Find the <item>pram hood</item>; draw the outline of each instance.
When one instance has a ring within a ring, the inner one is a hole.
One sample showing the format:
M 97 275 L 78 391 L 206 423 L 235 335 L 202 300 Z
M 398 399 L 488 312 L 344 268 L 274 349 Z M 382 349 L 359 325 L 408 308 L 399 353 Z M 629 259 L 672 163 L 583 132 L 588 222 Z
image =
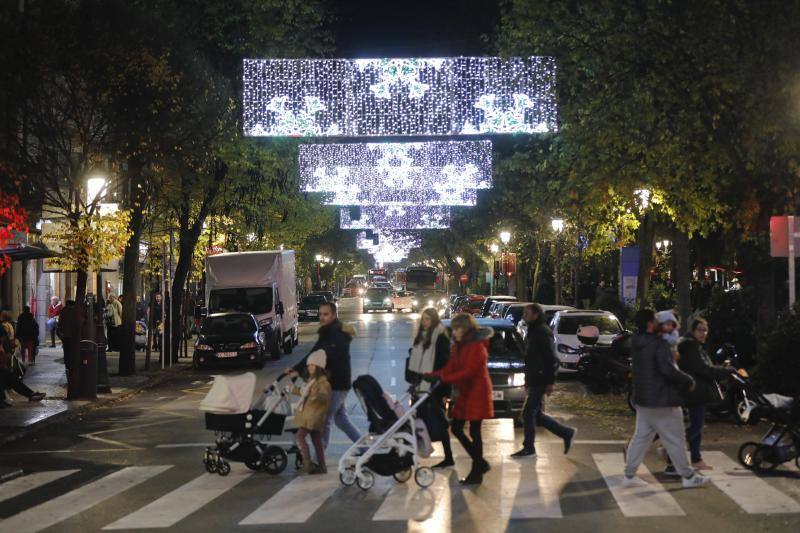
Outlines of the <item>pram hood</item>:
M 361 402 L 367 416 L 369 423 L 369 432 L 375 434 L 382 434 L 398 420 L 398 416 L 391 407 L 384 396 L 384 392 L 376 379 L 369 375 L 361 375 L 353 383 L 353 388 Z
M 771 405 L 777 409 L 789 409 L 793 406 L 795 399 L 789 396 L 785 396 L 777 394 L 763 394 L 763 396 Z
M 244 374 L 233 376 L 216 375 L 212 386 L 200 405 L 199 410 L 220 414 L 242 414 L 247 412 L 250 408 L 256 383 L 255 373 L 249 372 Z

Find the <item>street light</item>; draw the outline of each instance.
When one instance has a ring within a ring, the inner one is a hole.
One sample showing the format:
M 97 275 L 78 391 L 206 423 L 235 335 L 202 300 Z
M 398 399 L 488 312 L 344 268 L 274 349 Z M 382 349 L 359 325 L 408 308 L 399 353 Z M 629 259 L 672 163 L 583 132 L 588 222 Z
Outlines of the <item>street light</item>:
M 316 256 L 315 254 L 315 259 L 317 262 L 321 262 L 323 258 L 323 256 L 319 254 L 317 254 Z
M 490 246 L 490 251 L 493 253 L 491 254 L 495 254 L 499 251 L 499 247 L 497 244 L 493 244 L 491 245 Z
M 499 235 L 501 240 L 504 245 L 507 245 L 510 240 L 511 236 L 510 232 L 506 231 L 502 231 Z
M 551 227 L 555 233 L 560 233 L 563 231 L 564 227 L 564 220 L 559 218 L 555 219 L 551 219 Z
M 647 209 L 650 203 L 651 195 L 652 194 L 650 190 L 645 188 L 646 189 L 638 189 L 634 190 L 634 194 L 638 200 L 637 205 L 642 209 Z
M 87 203 L 92 204 L 101 199 L 106 194 L 107 182 L 106 178 L 101 176 L 96 176 L 88 179 L 87 182 Z

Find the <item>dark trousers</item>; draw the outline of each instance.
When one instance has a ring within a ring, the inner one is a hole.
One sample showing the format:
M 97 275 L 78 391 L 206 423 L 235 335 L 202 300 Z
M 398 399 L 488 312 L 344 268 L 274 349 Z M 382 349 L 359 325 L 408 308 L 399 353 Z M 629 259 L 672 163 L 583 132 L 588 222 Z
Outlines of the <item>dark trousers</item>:
M 0 386 L 2 389 L 1 393 L 7 389 L 11 389 L 24 396 L 29 398 L 34 392 L 22 382 L 12 370 L 8 369 L 0 369 Z M 0 395 L 0 399 L 2 399 L 2 395 Z
M 544 413 L 544 401 L 546 385 L 535 385 L 527 388 L 527 394 L 522 413 L 524 432 L 523 448 L 530 450 L 535 450 L 535 429 L 536 425 L 541 426 L 563 439 L 568 437 L 571 432 L 570 428 L 561 424 L 551 417 Z
M 703 433 L 706 407 L 704 405 L 688 407 L 689 425 L 686 430 L 686 439 L 688 443 L 692 462 L 697 462 L 702 460 L 700 449 Z
M 476 420 L 470 421 L 470 427 L 469 429 L 470 437 L 467 437 L 464 432 L 466 421 L 455 419 L 451 421 L 450 427 L 453 434 L 461 444 L 475 463 L 483 461 L 483 446 L 481 432 L 482 420 Z

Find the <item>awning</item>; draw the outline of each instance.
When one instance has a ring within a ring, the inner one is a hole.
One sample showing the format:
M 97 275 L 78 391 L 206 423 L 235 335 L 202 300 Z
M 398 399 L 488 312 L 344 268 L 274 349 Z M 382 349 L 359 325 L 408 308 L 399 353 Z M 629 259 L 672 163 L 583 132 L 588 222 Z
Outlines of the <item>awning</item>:
M 59 255 L 45 247 L 32 245 L 20 244 L 16 244 L 14 245 L 0 249 L 0 256 L 7 256 L 13 261 L 17 261 L 39 259 L 54 257 Z

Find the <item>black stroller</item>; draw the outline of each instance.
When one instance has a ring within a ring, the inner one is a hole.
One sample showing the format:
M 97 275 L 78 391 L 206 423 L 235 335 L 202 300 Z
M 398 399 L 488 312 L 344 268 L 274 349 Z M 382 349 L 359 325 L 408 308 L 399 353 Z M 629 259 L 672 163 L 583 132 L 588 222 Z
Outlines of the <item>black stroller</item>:
M 800 399 L 776 394 L 763 394 L 749 387 L 749 379 L 734 374 L 733 378 L 748 389 L 751 399 L 756 403 L 744 413 L 743 420 L 749 424 L 756 424 L 762 419 L 771 424 L 769 429 L 759 442 L 746 442 L 739 448 L 738 457 L 741 464 L 749 469 L 762 472 L 776 469 L 781 464 L 794 460 L 796 466 L 800 469 Z
M 279 474 L 287 467 L 289 453 L 295 453 L 297 465 L 300 455 L 297 447 L 293 446 L 287 450 L 267 442 L 274 436 L 283 434 L 287 415 L 291 414 L 292 408 L 287 391 L 279 384 L 289 374 L 282 374 L 267 388 L 256 402 L 250 405 L 255 383 L 255 375 L 250 373 L 235 377 L 217 376 L 213 387 L 201 404 L 201 409 L 206 411 L 205 418 L 206 429 L 213 430 L 216 436 L 215 446 L 207 447 L 203 456 L 203 462 L 207 471 L 224 476 L 230 473 L 229 461 L 242 462 L 251 470 Z

